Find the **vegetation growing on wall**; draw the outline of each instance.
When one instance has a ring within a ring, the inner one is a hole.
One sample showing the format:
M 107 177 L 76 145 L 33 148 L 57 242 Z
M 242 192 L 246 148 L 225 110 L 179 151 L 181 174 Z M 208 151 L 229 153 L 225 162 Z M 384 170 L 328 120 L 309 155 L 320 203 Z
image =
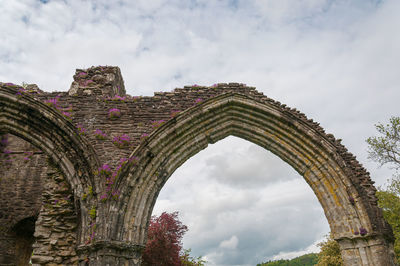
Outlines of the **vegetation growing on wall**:
M 380 135 L 371 137 L 366 140 L 369 146 L 369 158 L 377 162 L 381 165 L 387 165 L 395 171 L 391 179 L 388 180 L 388 184 L 386 188 L 379 187 L 377 194 L 378 200 L 378 206 L 382 208 L 384 218 L 392 227 L 395 238 L 394 249 L 398 263 L 400 263 L 400 171 L 400 117 L 392 117 L 386 125 L 380 123 L 375 126 L 379 134 Z

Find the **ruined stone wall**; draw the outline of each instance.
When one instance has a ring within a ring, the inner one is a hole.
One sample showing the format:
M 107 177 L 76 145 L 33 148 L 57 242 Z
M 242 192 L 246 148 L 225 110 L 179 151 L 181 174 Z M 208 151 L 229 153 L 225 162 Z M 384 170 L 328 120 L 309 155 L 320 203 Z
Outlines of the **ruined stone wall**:
M 269 98 L 244 84 L 233 83 L 208 86 L 195 85 L 178 88 L 171 92 L 160 92 L 151 97 L 126 95 L 122 77 L 119 68 L 99 66 L 84 70 L 77 69 L 69 92 L 57 92 L 45 93 L 32 84 L 24 88 L 17 85 L 1 83 L 0 87 L 13 91 L 16 97 L 29 95 L 55 109 L 74 125 L 79 133 L 94 149 L 102 166 L 116 178 L 122 166 L 130 156 L 135 148 L 147 141 L 150 134 L 162 126 L 166 121 L 175 119 L 176 115 L 190 108 L 201 106 L 203 102 L 222 94 L 233 93 L 244 95 L 258 104 L 272 106 L 295 124 L 303 124 L 314 132 L 322 140 L 328 142 L 335 152 L 329 156 L 336 156 L 339 165 L 347 175 L 357 192 L 357 198 L 348 197 L 348 201 L 353 205 L 358 204 L 366 210 L 373 232 L 368 232 L 367 236 L 376 234 L 385 236 L 390 241 L 392 236 L 390 227 L 383 221 L 381 213 L 376 204 L 375 189 L 368 173 L 339 141 L 330 134 L 326 134 L 319 124 L 309 119 L 303 114 Z M 38 150 L 11 136 L 7 149 L 1 150 L 0 181 L 1 188 L 0 225 L 3 232 L 9 232 L 0 234 L 0 251 L 4 254 L 3 258 L 10 257 L 16 251 L 16 236 L 9 234 L 11 226 L 28 217 L 38 217 L 35 226 L 34 262 L 42 264 L 49 263 L 71 264 L 79 262 L 83 265 L 87 262 L 84 254 L 78 259 L 75 253 L 76 240 L 79 233 L 79 216 L 79 201 L 71 199 L 72 192 L 63 178 L 58 168 L 54 166 L 48 167 L 44 155 Z M 84 226 L 92 228 L 99 228 L 104 231 L 108 230 L 105 224 L 108 218 L 100 211 L 108 207 L 107 202 L 113 200 L 118 201 L 118 191 L 113 191 L 111 177 L 103 177 L 96 172 L 98 185 L 93 191 L 87 190 L 83 197 L 96 198 L 98 202 L 91 223 Z M 90 234 L 83 237 L 88 242 L 79 244 L 105 243 L 103 247 L 112 247 L 106 238 L 106 233 L 96 235 L 96 229 L 89 229 Z M 92 253 L 89 259 L 94 261 L 105 254 L 100 248 Z M 125 258 L 132 257 L 141 260 L 125 250 L 120 250 Z M 13 159 L 10 167 L 8 160 L 11 155 Z M 5 254 L 5 250 L 9 250 L 10 256 Z M 29 160 L 25 160 L 25 155 L 29 155 Z M 33 154 L 27 153 L 32 150 Z
M 46 172 L 46 176 L 43 180 L 42 204 L 39 216 L 36 222 L 36 226 L 34 235 L 35 241 L 33 248 L 32 263 L 40 265 L 70 265 L 77 264 L 78 258 L 76 255 L 76 240 L 78 225 L 78 215 L 74 205 L 74 199 L 68 184 L 64 179 L 63 175 L 53 162 L 50 162 Z
M 1 154 L 0 175 L 0 265 L 14 265 L 17 261 L 24 253 L 30 255 L 32 251 L 32 242 L 34 227 L 34 223 L 39 213 L 41 207 L 42 181 L 46 166 L 45 156 L 36 148 L 21 139 L 11 135 L 2 135 L 3 145 Z M 25 220 L 30 221 L 21 227 L 19 223 Z

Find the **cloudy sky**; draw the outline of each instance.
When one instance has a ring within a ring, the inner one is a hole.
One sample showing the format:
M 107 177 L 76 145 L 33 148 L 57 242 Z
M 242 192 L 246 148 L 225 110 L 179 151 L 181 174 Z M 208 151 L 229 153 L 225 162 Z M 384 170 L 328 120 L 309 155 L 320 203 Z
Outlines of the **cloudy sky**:
M 118 65 L 121 69 L 128 93 L 132 95 L 151 95 L 156 91 L 166 91 L 192 84 L 209 85 L 220 82 L 241 82 L 255 87 L 270 97 L 300 110 L 343 141 L 372 174 L 372 178 L 381 186 L 391 173 L 367 159 L 365 139 L 375 133 L 374 124 L 387 121 L 393 115 L 399 115 L 400 53 L 400 1 L 396 0 L 179 0 L 139 0 L 135 1 L 79 0 L 0 0 L 0 82 L 35 83 L 45 91 L 67 91 L 76 68 L 85 68 L 95 65 Z M 315 245 L 329 230 L 325 216 L 315 196 L 304 180 L 286 164 L 267 151 L 240 139 L 228 137 L 194 156 L 175 172 L 164 188 L 155 207 L 154 215 L 165 211 L 179 211 L 182 221 L 190 227 L 183 245 L 196 255 L 204 255 L 211 265 L 252 265 L 269 259 L 292 257 L 315 249 Z

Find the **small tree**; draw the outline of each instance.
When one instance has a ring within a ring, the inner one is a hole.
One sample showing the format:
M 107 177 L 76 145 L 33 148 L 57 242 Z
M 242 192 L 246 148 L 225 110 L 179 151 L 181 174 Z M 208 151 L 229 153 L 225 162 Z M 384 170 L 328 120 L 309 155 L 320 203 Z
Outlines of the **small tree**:
M 392 117 L 387 125 L 380 124 L 380 123 L 375 126 L 380 135 L 379 137 L 374 136 L 367 139 L 366 141 L 369 145 L 369 157 L 382 165 L 388 164 L 391 168 L 395 169 L 395 172 L 386 189 L 380 188 L 376 194 L 378 201 L 378 205 L 383 211 L 383 215 L 385 219 L 392 227 L 395 238 L 394 249 L 398 263 L 400 264 L 400 176 L 399 172 L 400 168 L 400 117 Z
M 387 125 L 384 125 L 380 123 L 375 126 L 377 130 L 380 134 L 377 138 L 376 136 L 370 137 L 366 140 L 369 146 L 369 158 L 381 164 L 381 165 L 388 164 L 395 168 L 396 170 L 400 170 L 400 117 L 392 117 Z
M 342 266 L 343 262 L 341 257 L 340 248 L 339 244 L 333 239 L 331 235 L 325 240 L 317 245 L 322 249 L 318 255 L 318 261 L 317 265 L 320 266 Z
M 158 217 L 152 216 L 148 229 L 148 240 L 142 257 L 144 265 L 176 266 L 181 265 L 180 253 L 182 248 L 182 243 L 181 241 L 184 234 L 187 230 L 187 227 L 178 220 L 178 212 L 168 213 L 164 212 Z

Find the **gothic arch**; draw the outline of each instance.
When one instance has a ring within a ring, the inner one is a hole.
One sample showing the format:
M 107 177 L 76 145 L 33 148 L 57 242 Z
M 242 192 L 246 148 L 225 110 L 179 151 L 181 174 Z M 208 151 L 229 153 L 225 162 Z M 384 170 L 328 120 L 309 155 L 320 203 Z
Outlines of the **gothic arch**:
M 9 133 L 21 138 L 42 150 L 61 170 L 72 190 L 76 200 L 75 204 L 79 204 L 81 218 L 82 230 L 87 230 L 86 226 L 88 218 L 87 209 L 89 204 L 82 201 L 79 202 L 88 186 L 92 186 L 96 188 L 93 174 L 99 165 L 97 157 L 89 142 L 82 138 L 75 127 L 57 111 L 31 96 L 25 93 L 20 94 L 18 88 L 12 88 L 8 87 L 0 87 L 0 133 Z M 81 233 L 81 241 L 83 241 L 84 233 Z
M 143 246 L 146 239 L 146 229 L 157 197 L 164 184 L 176 169 L 192 156 L 207 147 L 208 143 L 214 143 L 230 135 L 240 137 L 258 145 L 272 152 L 293 167 L 310 185 L 322 206 L 334 237 L 339 242 L 346 265 L 395 265 L 392 245 L 393 237 L 390 227 L 383 219 L 381 212 L 376 203 L 375 189 L 368 173 L 347 150 L 342 144 L 331 135 L 326 133 L 318 124 L 308 119 L 302 114 L 270 99 L 262 100 L 235 93 L 226 93 L 190 108 L 169 121 L 150 135 L 150 137 L 131 154 L 137 158 L 137 164 L 127 166 L 121 173 L 117 184 L 121 193 L 120 200 L 110 206 L 110 226 L 115 229 L 110 232 L 110 238 Z

